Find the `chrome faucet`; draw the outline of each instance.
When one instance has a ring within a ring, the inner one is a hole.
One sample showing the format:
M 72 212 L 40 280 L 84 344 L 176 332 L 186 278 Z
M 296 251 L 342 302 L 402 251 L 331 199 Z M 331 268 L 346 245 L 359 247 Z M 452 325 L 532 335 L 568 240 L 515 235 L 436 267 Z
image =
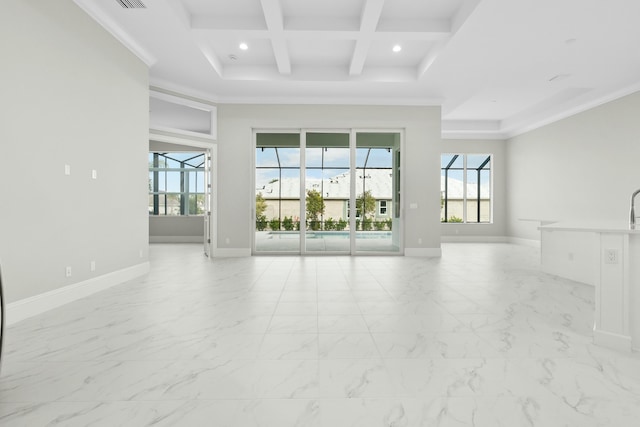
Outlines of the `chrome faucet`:
M 640 193 L 640 189 L 638 189 L 632 194 L 630 204 L 630 229 L 633 229 L 632 230 L 636 228 L 636 218 L 634 208 L 634 201 L 636 196 Z

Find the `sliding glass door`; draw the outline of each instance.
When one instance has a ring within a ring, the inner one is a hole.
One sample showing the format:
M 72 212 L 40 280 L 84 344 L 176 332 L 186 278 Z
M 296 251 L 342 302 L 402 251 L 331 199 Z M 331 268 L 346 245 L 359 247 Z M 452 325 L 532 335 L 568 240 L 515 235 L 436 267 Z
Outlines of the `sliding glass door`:
M 357 132 L 356 137 L 356 219 L 355 246 L 356 252 L 387 252 L 396 253 L 400 251 L 400 133 L 364 132 Z
M 300 174 L 301 168 L 300 133 L 267 133 L 256 133 L 255 184 L 255 253 L 300 253 L 300 224 L 301 220 L 300 207 Z
M 341 133 L 315 132 L 305 132 L 305 211 L 307 223 L 304 245 L 305 251 L 309 253 L 327 252 L 334 253 L 351 253 L 350 235 L 348 226 L 350 190 L 351 186 L 350 133 L 346 131 Z
M 334 131 L 270 132 L 256 132 L 255 184 L 255 253 L 350 254 L 401 253 L 400 166 L 401 132 L 362 132 L 351 130 Z

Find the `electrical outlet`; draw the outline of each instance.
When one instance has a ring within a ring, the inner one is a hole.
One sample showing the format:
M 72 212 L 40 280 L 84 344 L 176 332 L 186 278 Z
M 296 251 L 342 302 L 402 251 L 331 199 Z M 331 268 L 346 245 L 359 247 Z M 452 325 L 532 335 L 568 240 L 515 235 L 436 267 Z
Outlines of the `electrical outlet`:
M 618 264 L 618 250 L 616 249 L 605 249 L 604 254 L 604 260 L 605 264 Z
M 96 263 L 95 261 L 91 261 L 90 264 L 90 271 L 92 271 L 92 272 L 96 270 Z
M 71 277 L 72 275 L 72 268 L 69 266 L 67 266 L 65 271 L 66 277 Z

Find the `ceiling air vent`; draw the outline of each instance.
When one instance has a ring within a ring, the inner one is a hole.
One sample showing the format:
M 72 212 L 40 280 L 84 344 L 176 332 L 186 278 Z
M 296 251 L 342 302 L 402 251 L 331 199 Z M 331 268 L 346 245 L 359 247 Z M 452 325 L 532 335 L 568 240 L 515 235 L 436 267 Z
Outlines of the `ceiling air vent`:
M 146 5 L 139 0 L 117 0 L 117 1 L 123 8 L 127 9 L 142 8 L 146 8 Z

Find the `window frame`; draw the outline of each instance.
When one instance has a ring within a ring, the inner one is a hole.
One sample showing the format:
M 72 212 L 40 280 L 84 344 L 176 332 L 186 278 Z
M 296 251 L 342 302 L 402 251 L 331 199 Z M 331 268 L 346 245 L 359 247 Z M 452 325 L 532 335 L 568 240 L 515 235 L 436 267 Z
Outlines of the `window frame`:
M 199 190 L 198 185 L 198 178 L 204 179 L 205 166 L 204 168 L 205 152 L 157 152 L 149 152 L 149 190 L 150 202 L 148 208 L 149 216 L 165 216 L 169 217 L 194 216 L 205 216 L 205 210 L 198 214 L 198 200 L 204 201 L 206 196 L 204 186 Z M 176 173 L 181 173 L 178 182 L 181 191 L 168 191 L 168 173 Z M 177 196 L 179 200 L 179 207 L 177 213 L 169 213 L 169 207 L 168 200 L 169 196 Z M 164 190 L 160 190 L 159 181 L 161 173 L 165 181 Z M 174 158 L 176 154 L 194 154 L 185 159 Z M 195 186 L 193 192 L 190 187 L 191 174 L 195 175 Z M 179 163 L 182 167 L 173 167 L 168 164 L 168 160 Z M 190 212 L 192 198 L 195 198 L 195 213 Z M 165 158 L 164 165 L 160 166 L 157 161 L 161 157 Z M 161 197 L 164 201 L 164 208 L 161 214 L 160 203 Z M 153 179 L 150 174 L 154 174 Z
M 383 216 L 388 216 L 388 205 L 387 200 L 379 200 L 378 211 L 378 216 L 382 217 Z M 384 208 L 384 212 L 382 211 Z M 384 207 L 383 205 L 384 202 Z
M 493 224 L 493 171 L 494 153 L 489 153 L 461 152 L 449 153 L 441 153 L 441 187 L 444 179 L 444 190 L 441 190 L 441 223 L 446 224 Z M 448 195 L 449 176 L 448 173 L 451 170 L 460 171 L 462 175 L 462 216 L 461 221 L 449 221 L 452 215 L 448 215 L 449 204 L 452 200 Z M 475 183 L 477 185 L 476 196 L 471 198 L 468 195 L 468 189 L 470 184 L 468 181 L 469 172 L 477 172 L 477 179 Z M 482 172 L 489 172 L 488 194 L 487 198 L 482 199 L 482 180 L 481 176 Z M 468 167 L 468 156 L 482 156 L 487 158 L 477 167 Z M 476 201 L 476 220 L 469 220 L 468 205 L 469 201 Z M 483 199 L 488 201 L 489 219 L 482 221 L 481 219 L 482 203 Z M 462 167 L 452 167 L 459 157 L 462 157 Z M 452 156 L 446 167 L 443 164 L 444 156 Z

